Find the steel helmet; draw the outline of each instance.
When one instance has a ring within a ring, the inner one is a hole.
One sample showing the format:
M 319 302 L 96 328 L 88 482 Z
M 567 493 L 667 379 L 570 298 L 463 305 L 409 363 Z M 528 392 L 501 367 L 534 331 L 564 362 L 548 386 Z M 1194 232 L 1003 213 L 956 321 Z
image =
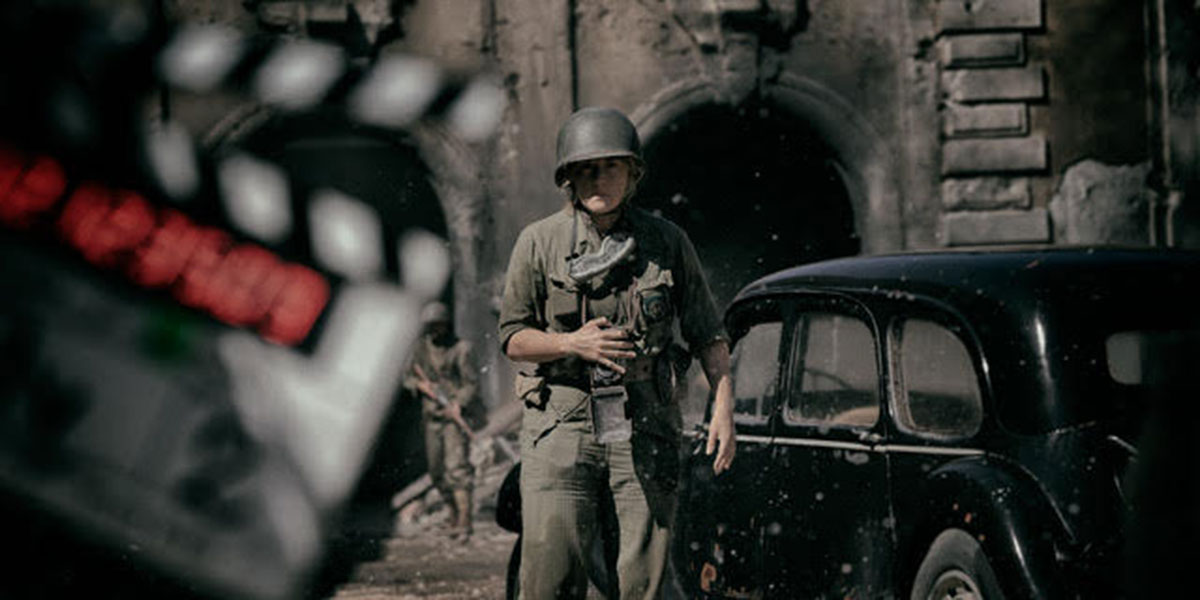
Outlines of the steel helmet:
M 421 316 L 421 321 L 422 325 L 429 325 L 435 323 L 448 323 L 450 319 L 448 307 L 443 302 L 433 302 L 428 304 L 422 309 Z
M 605 157 L 627 157 L 632 158 L 639 174 L 644 170 L 639 139 L 635 126 L 622 112 L 611 108 L 590 107 L 579 110 L 570 115 L 560 129 L 557 140 L 557 161 L 554 177 L 557 186 L 562 186 L 566 179 L 566 167 L 571 163 Z

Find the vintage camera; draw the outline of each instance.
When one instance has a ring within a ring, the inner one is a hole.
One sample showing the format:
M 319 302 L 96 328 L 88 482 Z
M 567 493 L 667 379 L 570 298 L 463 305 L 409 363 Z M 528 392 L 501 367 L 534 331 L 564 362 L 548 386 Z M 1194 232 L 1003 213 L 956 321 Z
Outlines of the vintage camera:
M 595 365 L 590 369 L 591 383 L 591 405 L 594 431 L 598 442 L 604 444 L 630 440 L 632 433 L 631 420 L 627 413 L 628 393 L 622 382 L 622 375 L 616 371 L 600 365 Z

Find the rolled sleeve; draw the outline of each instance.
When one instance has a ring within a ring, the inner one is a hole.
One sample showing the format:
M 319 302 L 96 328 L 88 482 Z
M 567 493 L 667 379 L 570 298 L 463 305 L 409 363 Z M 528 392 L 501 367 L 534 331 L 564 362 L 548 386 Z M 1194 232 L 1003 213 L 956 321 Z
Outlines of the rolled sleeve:
M 536 247 L 533 231 L 527 227 L 519 236 L 512 252 L 506 274 L 504 293 L 499 319 L 499 339 L 502 351 L 506 352 L 508 343 L 512 336 L 521 330 L 531 328 L 544 330 L 546 326 L 539 298 L 538 284 L 541 280 L 541 269 L 536 258 Z
M 679 230 L 679 262 L 682 272 L 680 293 L 680 333 L 693 353 L 698 352 L 715 342 L 729 339 L 724 327 L 698 256 L 692 243 L 685 233 Z

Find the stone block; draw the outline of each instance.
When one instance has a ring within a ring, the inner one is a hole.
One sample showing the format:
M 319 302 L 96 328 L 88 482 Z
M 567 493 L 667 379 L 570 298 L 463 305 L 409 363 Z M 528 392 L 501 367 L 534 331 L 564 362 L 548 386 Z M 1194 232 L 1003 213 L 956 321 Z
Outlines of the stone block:
M 1041 171 L 1046 169 L 1048 162 L 1046 142 L 1042 136 L 1030 136 L 1032 137 L 949 140 L 943 144 L 942 163 L 942 174 L 947 175 Z
M 955 68 L 990 66 L 1019 65 L 1025 61 L 1025 42 L 1023 33 L 1001 33 L 995 34 L 960 35 L 947 36 L 940 41 L 941 62 L 944 67 Z
M 942 204 L 948 210 L 977 210 L 1018 209 L 1029 208 L 1032 204 L 1032 195 L 1029 179 L 1021 177 L 1010 178 L 1004 177 L 977 177 L 979 178 L 950 179 L 943 182 L 941 188 Z
M 719 12 L 732 13 L 753 13 L 762 11 L 761 1 L 757 0 L 716 0 L 716 7 Z
M 942 73 L 942 87 L 952 100 L 958 102 L 1011 101 L 1020 100 L 1035 100 L 1044 98 L 1046 94 L 1046 86 L 1044 70 L 1040 65 L 1021 68 L 999 68 L 960 70 L 949 70 Z
M 947 246 L 1035 243 L 1047 243 L 1051 241 L 1048 215 L 1045 209 L 977 212 L 962 212 L 945 214 L 942 218 L 942 243 Z
M 1028 133 L 1027 105 L 1018 103 L 1009 104 L 951 105 L 944 112 L 944 132 L 949 137 L 1012 136 L 1019 136 Z
M 1043 27 L 1043 0 L 940 0 L 937 7 L 938 31 L 988 30 L 1003 29 L 1035 29 Z

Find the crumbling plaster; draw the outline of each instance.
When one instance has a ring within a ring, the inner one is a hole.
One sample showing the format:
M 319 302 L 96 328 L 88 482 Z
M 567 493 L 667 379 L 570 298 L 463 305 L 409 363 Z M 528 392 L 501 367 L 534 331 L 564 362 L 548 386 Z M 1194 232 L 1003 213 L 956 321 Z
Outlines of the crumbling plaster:
M 1093 160 L 1084 160 L 1069 167 L 1064 174 L 1059 187 L 1049 205 L 1055 228 L 1055 242 L 1063 244 L 1116 244 L 1145 245 L 1149 243 L 1149 210 L 1153 192 L 1146 186 L 1151 167 L 1149 161 L 1133 165 L 1109 165 Z

